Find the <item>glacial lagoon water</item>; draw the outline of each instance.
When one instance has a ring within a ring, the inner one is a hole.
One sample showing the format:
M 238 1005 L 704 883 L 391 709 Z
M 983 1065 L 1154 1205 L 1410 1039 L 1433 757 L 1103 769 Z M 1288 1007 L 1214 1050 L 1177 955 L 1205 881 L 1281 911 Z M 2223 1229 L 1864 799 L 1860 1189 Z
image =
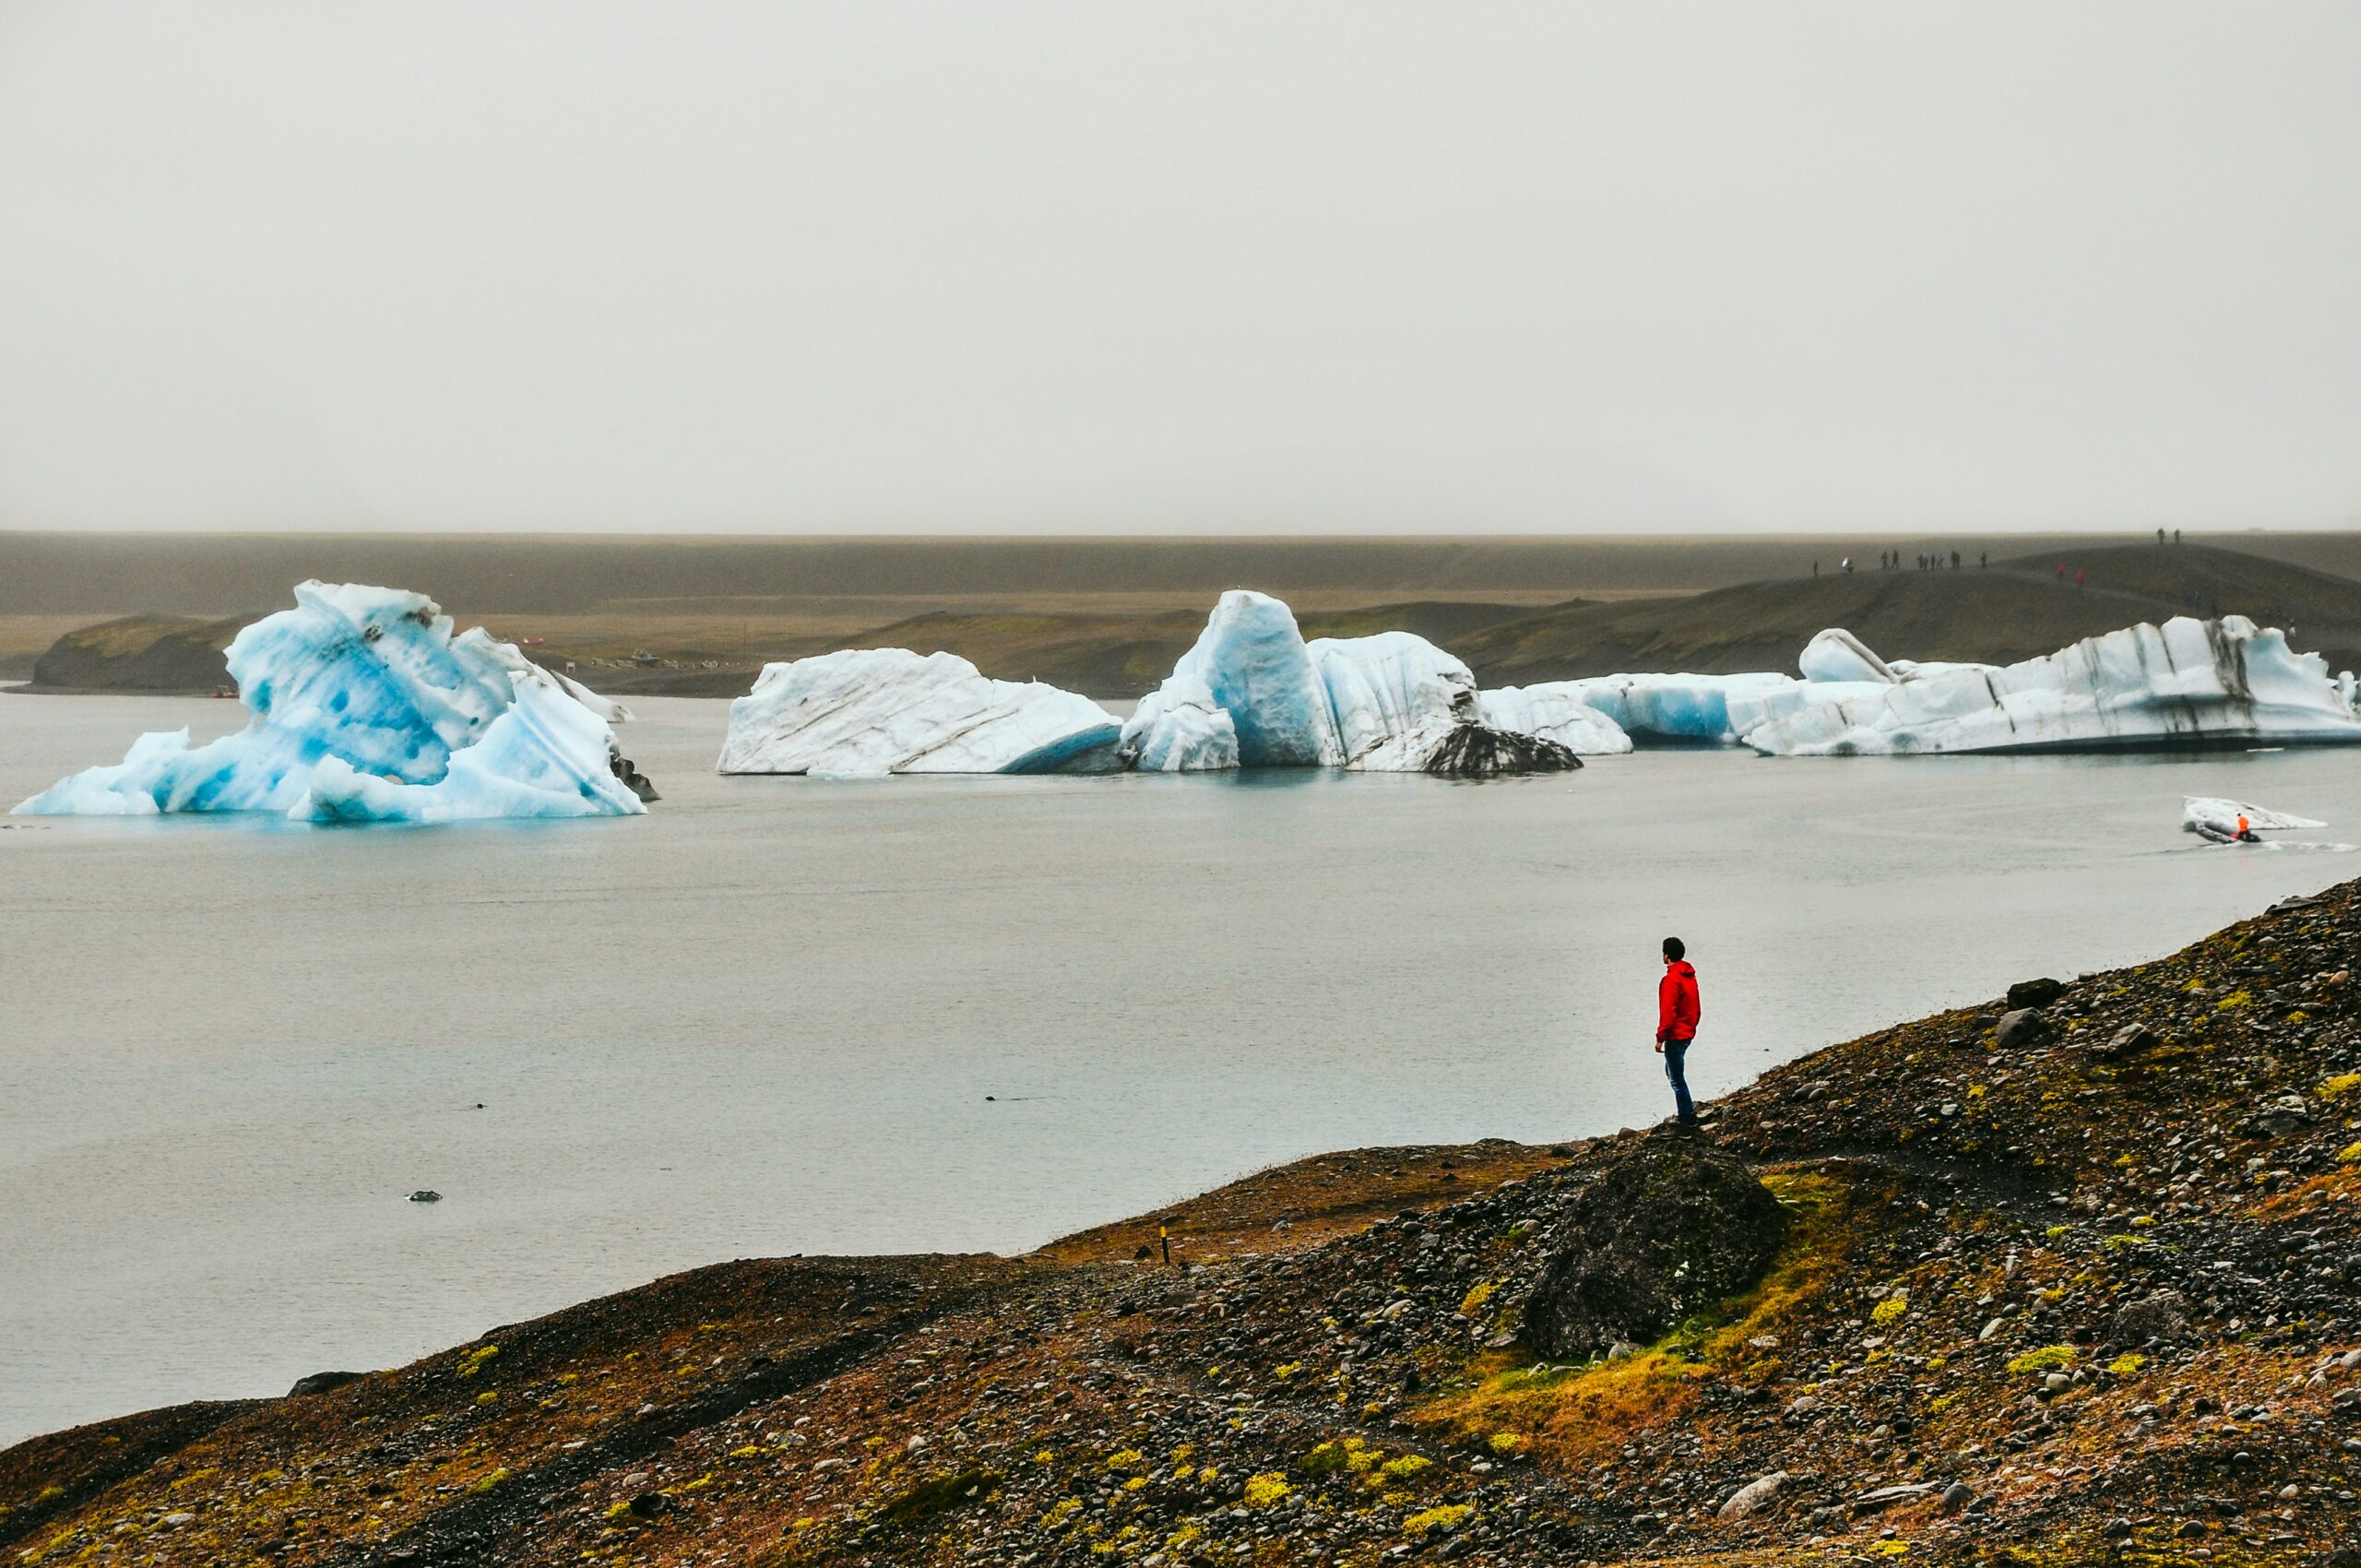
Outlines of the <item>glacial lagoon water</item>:
M 2361 756 L 2317 750 L 2172 759 L 1769 760 L 1691 750 L 1599 760 L 1579 775 L 1485 784 L 1362 777 L 816 781 L 714 777 L 721 704 L 643 700 L 625 746 L 667 796 L 647 819 L 443 828 L 309 828 L 246 819 L 0 821 L 0 1440 L 169 1401 L 277 1393 L 309 1371 L 392 1365 L 512 1321 L 697 1264 L 757 1253 L 1023 1249 L 1309 1151 L 1360 1144 L 1573 1136 L 1655 1120 L 1667 1107 L 1650 1040 L 1658 937 L 1684 934 L 1703 978 L 1705 1023 L 1691 1070 L 1707 1094 L 1818 1045 L 2006 986 L 2154 956 L 2271 902 L 2361 872 L 2349 854 L 2211 849 L 2177 830 L 2183 793 L 2237 795 L 2327 819 L 2361 840 Z M 229 702 L 0 695 L 0 805 L 121 752 L 139 730 L 193 725 L 199 742 L 240 721 Z

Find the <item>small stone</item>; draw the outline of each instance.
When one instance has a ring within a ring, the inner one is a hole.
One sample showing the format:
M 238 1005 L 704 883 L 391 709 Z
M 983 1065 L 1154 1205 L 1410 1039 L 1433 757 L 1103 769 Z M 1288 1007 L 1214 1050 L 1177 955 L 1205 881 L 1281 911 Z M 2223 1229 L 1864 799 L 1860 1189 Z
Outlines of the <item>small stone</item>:
M 1975 1501 L 1976 1493 L 1964 1482 L 1952 1481 L 1939 1496 L 1939 1504 L 1944 1512 L 1954 1512 L 1964 1508 Z
M 2050 1031 L 2047 1020 L 2038 1009 L 2027 1007 L 2014 1010 L 2003 1015 L 1997 1028 L 1997 1045 L 2005 1050 L 2037 1044 L 2047 1039 Z
M 2158 1036 L 2143 1025 L 2133 1023 L 2119 1028 L 2104 1042 L 2091 1045 L 2090 1055 L 2104 1060 L 2118 1060 L 2153 1049 L 2162 1043 Z
M 2177 1290 L 2162 1289 L 2126 1305 L 2118 1311 L 2109 1328 L 2110 1342 L 2128 1349 L 2154 1341 L 2174 1342 L 2185 1337 L 2189 1330 L 2186 1299 Z
M 2130 1520 L 2122 1516 L 2111 1520 L 2103 1529 L 2102 1534 L 2105 1538 L 2112 1540 L 2122 1540 L 2130 1538 L 2134 1532 L 2134 1527 Z
M 407 1201 L 422 1204 L 437 1203 L 442 1201 L 442 1194 L 431 1189 L 415 1190 L 408 1195 Z

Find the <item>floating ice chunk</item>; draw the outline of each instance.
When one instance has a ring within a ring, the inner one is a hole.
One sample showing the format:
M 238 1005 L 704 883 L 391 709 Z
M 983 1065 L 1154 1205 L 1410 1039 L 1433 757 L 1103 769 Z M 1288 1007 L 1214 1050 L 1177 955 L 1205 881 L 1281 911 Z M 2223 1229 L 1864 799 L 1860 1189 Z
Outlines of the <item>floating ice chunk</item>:
M 2242 818 L 2250 832 L 2315 829 L 2328 826 L 2324 821 L 2302 817 L 2228 799 L 2209 797 L 2184 797 L 2183 830 L 2218 838 L 2235 838 Z
M 360 772 L 334 754 L 322 758 L 312 776 L 305 802 L 295 813 L 315 821 L 438 823 L 500 818 L 558 818 L 635 814 L 647 809 L 624 777 L 606 721 L 576 700 L 558 681 L 516 677 L 516 702 L 489 725 L 477 743 L 455 753 L 442 779 L 417 785 Z
M 1848 630 L 1831 627 L 1819 633 L 1809 642 L 1798 658 L 1798 666 L 1807 681 L 1821 683 L 1873 683 L 1891 685 L 1898 677 L 1892 669 Z
M 2361 727 L 2319 656 L 2290 652 L 2283 634 L 2234 615 L 2216 622 L 2177 616 L 2159 627 L 2145 624 L 2086 639 L 2060 651 L 1992 671 L 1914 671 L 1913 678 L 1865 695 L 1809 707 L 1750 729 L 1745 743 L 1770 754 L 1806 755 L 2190 747 L 2230 742 L 2361 742 Z
M 1303 640 L 1289 607 L 1264 594 L 1235 589 L 1219 600 L 1204 632 L 1160 688 L 1144 700 L 1122 731 L 1121 755 L 1138 768 L 1170 771 L 1241 766 L 1341 766 L 1364 771 L 1442 771 L 1469 776 L 1578 766 L 1572 754 L 1552 740 L 1496 732 L 1482 717 L 1474 676 L 1464 662 L 1421 636 L 1397 630 L 1358 638 Z
M 1195 644 L 1179 659 L 1170 681 L 1199 684 L 1232 720 L 1239 766 L 1335 766 L 1347 760 L 1326 687 L 1287 603 L 1252 590 L 1230 590 L 1221 596 Z M 1180 703 L 1165 703 L 1159 712 L 1179 711 Z M 1193 697 L 1195 686 L 1184 686 L 1182 695 Z
M 1476 682 L 1466 664 L 1426 639 L 1408 632 L 1394 631 L 1354 639 L 1315 639 L 1307 646 L 1324 689 L 1347 766 L 1366 771 L 1424 772 L 1429 759 L 1457 727 L 1478 722 Z
M 1204 682 L 1195 676 L 1174 675 L 1143 699 L 1121 732 L 1118 754 L 1125 764 L 1143 771 L 1169 772 L 1231 770 L 1239 766 L 1238 740 L 1232 718 L 1216 703 Z
M 398 785 L 435 785 L 445 779 L 455 757 L 479 745 L 528 688 L 595 724 L 597 743 L 536 764 L 535 778 L 547 782 L 553 768 L 572 765 L 604 809 L 595 814 L 630 814 L 645 810 L 637 794 L 622 785 L 630 766 L 617 758 L 605 722 L 549 674 L 479 629 L 458 636 L 431 600 L 404 590 L 309 581 L 295 588 L 296 606 L 247 625 L 226 649 L 226 663 L 251 719 L 244 731 L 192 749 L 185 731 L 142 736 L 120 764 L 84 770 L 16 808 L 29 814 L 141 814 L 184 812 L 270 812 L 310 817 L 314 774 L 331 759 L 348 772 Z M 486 780 L 497 761 L 488 754 L 475 770 Z M 352 794 L 334 775 L 341 801 Z
M 1028 773 L 1111 770 L 1120 730 L 1114 717 L 1086 697 L 1039 683 L 1012 683 L 985 678 L 971 662 L 951 654 L 885 648 L 841 651 L 765 667 L 750 693 L 731 703 L 729 731 L 716 768 L 722 774 Z
M 1497 730 L 1519 732 L 1556 742 L 1582 756 L 1627 754 L 1634 748 L 1631 737 L 1608 715 L 1585 702 L 1572 683 L 1542 683 L 1527 686 L 1488 689 L 1478 695 L 1478 710 L 1484 723 Z

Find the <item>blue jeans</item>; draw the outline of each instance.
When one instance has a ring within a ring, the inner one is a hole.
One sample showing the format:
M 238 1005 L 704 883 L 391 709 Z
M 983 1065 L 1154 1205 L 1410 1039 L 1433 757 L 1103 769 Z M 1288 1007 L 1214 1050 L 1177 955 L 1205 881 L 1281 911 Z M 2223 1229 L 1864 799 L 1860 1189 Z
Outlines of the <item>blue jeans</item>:
M 1663 1045 L 1665 1074 L 1674 1092 L 1679 1118 L 1684 1123 L 1694 1122 L 1696 1118 L 1695 1110 L 1685 1077 L 1685 1054 L 1691 1041 L 1679 1039 L 1667 1039 Z

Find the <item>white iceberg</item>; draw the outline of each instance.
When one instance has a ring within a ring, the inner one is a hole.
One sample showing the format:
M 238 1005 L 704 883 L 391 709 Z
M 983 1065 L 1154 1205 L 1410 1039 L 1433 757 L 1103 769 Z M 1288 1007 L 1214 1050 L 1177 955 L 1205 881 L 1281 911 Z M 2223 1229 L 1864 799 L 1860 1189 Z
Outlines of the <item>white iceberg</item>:
M 405 590 L 309 581 L 295 588 L 297 606 L 245 626 L 226 650 L 226 664 L 252 717 L 245 730 L 193 749 L 186 731 L 140 736 L 121 764 L 86 769 L 16 807 L 23 814 L 150 814 L 184 812 L 270 812 L 304 819 L 439 821 L 469 817 L 642 814 L 647 786 L 619 754 L 606 721 L 554 677 L 478 627 L 457 636 L 432 600 Z
M 1207 685 L 1200 677 L 1175 675 L 1142 700 L 1121 731 L 1119 756 L 1128 766 L 1149 772 L 1216 771 L 1240 766 L 1237 731 L 1230 715 L 1216 702 Z
M 1364 771 L 1422 772 L 1436 751 L 1461 725 L 1478 722 L 1476 682 L 1466 664 L 1421 636 L 1395 630 L 1351 639 L 1315 639 L 1307 645 L 1323 686 L 1346 766 Z
M 2183 829 L 2220 842 L 2237 841 L 2242 828 L 2248 834 L 2326 827 L 2326 822 L 2295 815 L 2241 802 L 2216 797 L 2184 797 Z
M 2083 640 L 2059 652 L 1997 669 L 1913 670 L 1908 679 L 1764 720 L 1743 731 L 1744 742 L 1757 751 L 1774 755 L 1884 754 L 2181 747 L 2235 743 L 2348 743 L 2361 741 L 2361 723 L 2319 656 L 2291 652 L 2282 633 L 2233 615 L 2215 622 L 2176 617 L 2160 627 L 2144 624 Z
M 729 730 L 716 769 L 721 774 L 792 774 L 864 777 L 896 773 L 1031 773 L 1110 770 L 1120 729 L 1114 717 L 1086 697 L 1039 683 L 1011 683 L 986 678 L 967 660 L 947 653 L 921 655 L 905 648 L 845 650 L 765 667 L 749 694 L 731 702 Z
M 1280 600 L 1247 589 L 1224 593 L 1201 636 L 1160 688 L 1144 700 L 1122 731 L 1120 754 L 1135 768 L 1162 771 L 1268 766 L 1333 766 L 1370 772 L 1440 772 L 1477 775 L 1578 767 L 1578 758 L 1558 740 L 1491 726 L 1483 714 L 1474 676 L 1465 662 L 1416 634 L 1395 631 L 1358 638 L 1303 640 L 1290 608 Z
M 1525 733 L 1558 742 L 1581 756 L 1627 754 L 1633 750 L 1633 741 L 1609 716 L 1588 704 L 1576 687 L 1580 683 L 1562 682 L 1481 690 L 1477 707 L 1483 723 L 1498 730 Z
M 1894 681 L 1869 680 L 1848 681 L 1817 679 L 1770 683 L 1727 695 L 1726 713 L 1732 742 L 1738 742 L 1771 721 L 1785 719 L 1814 706 L 1876 697 L 1894 684 Z

